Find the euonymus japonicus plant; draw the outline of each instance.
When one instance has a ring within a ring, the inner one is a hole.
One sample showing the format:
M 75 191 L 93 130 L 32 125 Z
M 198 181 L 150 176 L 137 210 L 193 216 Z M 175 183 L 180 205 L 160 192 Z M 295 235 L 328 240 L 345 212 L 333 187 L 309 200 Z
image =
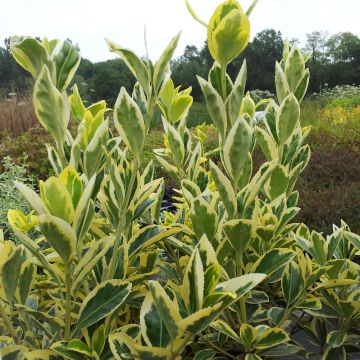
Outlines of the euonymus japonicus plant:
M 208 47 L 215 62 L 207 78 L 198 78 L 210 117 L 219 133 L 218 148 L 204 152 L 204 126 L 194 130 L 187 128 L 187 114 L 192 104 L 191 89 L 176 87 L 171 79 L 170 62 L 180 35 L 175 36 L 155 63 L 109 40 L 109 49 L 121 57 L 138 81 L 131 93 L 122 87 L 113 110 L 103 101 L 86 106 L 75 84 L 69 93 L 69 87 L 80 61 L 79 49 L 68 41 L 14 37 L 11 42 L 12 56 L 35 78 L 34 105 L 38 119 L 54 140 L 47 148 L 55 175 L 40 183 L 38 193 L 17 182 L 16 188 L 34 210 L 28 214 L 9 209 L 9 221 L 18 239 L 17 243 L 0 240 L 0 354 L 3 359 L 155 359 L 159 360 L 202 359 L 243 359 L 250 360 L 283 358 L 344 359 L 359 352 L 360 328 L 359 252 L 360 238 L 343 222 L 328 236 L 310 230 L 305 225 L 292 222 L 299 210 L 296 182 L 310 158 L 310 148 L 304 143 L 310 130 L 299 123 L 300 106 L 308 85 L 307 55 L 285 43 L 283 56 L 275 66 L 276 101 L 268 100 L 263 123 L 253 124 L 257 105 L 246 91 L 246 62 L 234 80 L 226 74 L 227 65 L 245 49 L 250 35 L 249 17 L 257 1 L 245 12 L 237 1 L 227 0 L 216 9 L 208 24 L 200 20 L 188 3 L 189 12 L 208 30 Z M 154 158 L 177 184 L 176 212 L 160 211 L 166 180 L 156 178 L 153 163 L 142 164 L 142 152 L 156 107 L 161 110 L 164 133 L 164 148 L 154 150 Z M 267 160 L 259 169 L 253 170 L 252 153 L 258 145 Z

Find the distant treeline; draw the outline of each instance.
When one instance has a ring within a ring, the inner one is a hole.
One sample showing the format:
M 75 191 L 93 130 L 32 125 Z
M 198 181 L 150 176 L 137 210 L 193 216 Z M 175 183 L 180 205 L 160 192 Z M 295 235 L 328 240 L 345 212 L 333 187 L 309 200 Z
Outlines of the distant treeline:
M 331 87 L 344 84 L 353 84 L 360 85 L 360 39 L 357 35 L 347 32 L 340 33 L 330 36 L 327 32 L 315 31 L 307 35 L 305 50 L 310 51 L 314 54 L 309 61 L 311 76 L 309 92 L 320 92 L 322 88 L 326 86 Z M 268 90 L 274 93 L 274 62 L 282 58 L 283 38 L 281 32 L 271 29 L 266 29 L 257 34 L 247 48 L 228 68 L 229 74 L 234 80 L 245 57 L 248 67 L 248 75 L 247 88 L 252 89 Z M 116 59 L 95 63 L 83 58 L 74 80 L 78 85 L 83 96 L 89 101 L 96 101 L 100 99 L 106 99 L 111 106 L 115 102 L 114 94 L 118 93 L 120 86 L 124 86 L 130 91 L 136 81 L 122 60 Z M 195 75 L 199 75 L 205 77 L 212 65 L 213 61 L 205 44 L 200 48 L 189 45 L 185 48 L 184 54 L 172 62 L 172 78 L 176 84 L 181 84 L 186 87 L 193 86 L 192 94 L 196 100 L 201 100 L 201 92 Z M 30 76 L 17 65 L 12 58 L 9 49 L 9 40 L 7 39 L 3 47 L 0 47 L 0 93 L 5 94 L 11 92 L 23 92 L 33 84 Z M 297 39 L 289 41 L 297 44 Z

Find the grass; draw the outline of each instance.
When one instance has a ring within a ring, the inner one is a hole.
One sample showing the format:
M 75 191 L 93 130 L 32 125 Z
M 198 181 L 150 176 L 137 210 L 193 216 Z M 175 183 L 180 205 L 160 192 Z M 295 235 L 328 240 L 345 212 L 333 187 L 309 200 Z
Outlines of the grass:
M 9 135 L 14 136 L 18 136 L 30 129 L 39 126 L 39 123 L 36 117 L 32 103 L 30 95 L 26 95 L 18 99 L 16 96 L 9 97 L 6 99 L 0 100 L 0 133 Z

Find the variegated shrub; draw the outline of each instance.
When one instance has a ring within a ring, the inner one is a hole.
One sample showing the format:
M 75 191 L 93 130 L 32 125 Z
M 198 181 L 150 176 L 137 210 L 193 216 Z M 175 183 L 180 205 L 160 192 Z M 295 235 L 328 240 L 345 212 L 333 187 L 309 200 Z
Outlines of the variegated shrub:
M 203 127 L 193 131 L 187 127 L 187 115 L 192 104 L 191 88 L 174 87 L 169 65 L 180 36 L 175 36 L 155 63 L 107 39 L 109 49 L 121 57 L 138 81 L 130 95 L 123 87 L 112 110 L 103 100 L 86 107 L 76 86 L 67 92 L 80 61 L 79 49 L 68 41 L 14 37 L 11 42 L 11 51 L 16 61 L 35 77 L 34 106 L 39 121 L 54 139 L 52 145 L 46 145 L 55 175 L 40 183 L 38 193 L 18 182 L 14 185 L 33 210 L 27 215 L 15 209 L 8 212 L 9 221 L 18 239 L 17 243 L 0 240 L 0 354 L 3 359 L 149 359 L 155 360 L 206 359 L 241 359 L 252 360 L 294 357 L 313 359 L 344 359 L 360 355 L 360 315 L 359 260 L 360 238 L 343 222 L 327 237 L 293 221 L 299 210 L 296 182 L 310 159 L 310 148 L 305 142 L 310 129 L 300 127 L 300 107 L 309 83 L 308 56 L 285 42 L 283 57 L 275 66 L 276 99 L 255 103 L 246 89 L 247 66 L 245 61 L 234 81 L 226 74 L 227 65 L 243 51 L 249 41 L 250 31 L 249 17 L 258 0 L 245 12 L 236 0 L 227 0 L 217 8 L 208 23 L 202 22 L 188 3 L 190 14 L 208 30 L 208 47 L 215 62 L 207 78 L 198 78 L 210 117 L 219 133 L 218 148 L 205 152 Z M 156 107 L 161 110 L 164 133 L 164 149 L 154 149 L 155 158 L 177 185 L 174 213 L 160 211 L 165 189 L 165 179 L 156 178 L 153 163 L 142 164 L 143 149 Z M 258 170 L 253 170 L 252 155 L 256 145 L 262 150 L 266 161 Z M 264 121 L 254 125 L 255 109 L 267 103 Z

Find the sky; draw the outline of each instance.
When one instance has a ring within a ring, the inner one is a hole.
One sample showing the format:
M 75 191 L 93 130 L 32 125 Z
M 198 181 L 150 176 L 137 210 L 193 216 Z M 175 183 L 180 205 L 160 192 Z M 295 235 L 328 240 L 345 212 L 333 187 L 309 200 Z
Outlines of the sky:
M 182 36 L 175 56 L 181 56 L 186 45 L 201 46 L 206 38 L 206 29 L 195 21 L 187 11 L 184 0 L 0 0 L 1 5 L 0 20 L 0 43 L 3 44 L 4 38 L 13 35 L 35 36 L 64 39 L 69 38 L 80 47 L 82 56 L 94 62 L 106 60 L 116 56 L 108 52 L 104 38 L 108 38 L 124 47 L 132 49 L 140 56 L 145 55 L 144 36 L 144 26 L 146 25 L 147 40 L 150 58 L 156 60 L 170 40 L 178 31 L 182 31 Z M 283 37 L 298 38 L 303 45 L 306 39 L 306 34 L 316 30 L 325 30 L 333 34 L 338 32 L 347 31 L 360 35 L 359 15 L 360 11 L 360 0 L 260 0 L 250 18 L 252 37 L 261 30 L 271 28 L 281 31 Z M 207 23 L 215 7 L 223 0 L 190 0 L 192 7 L 201 19 Z M 251 3 L 252 0 L 241 0 L 240 2 L 245 11 Z

